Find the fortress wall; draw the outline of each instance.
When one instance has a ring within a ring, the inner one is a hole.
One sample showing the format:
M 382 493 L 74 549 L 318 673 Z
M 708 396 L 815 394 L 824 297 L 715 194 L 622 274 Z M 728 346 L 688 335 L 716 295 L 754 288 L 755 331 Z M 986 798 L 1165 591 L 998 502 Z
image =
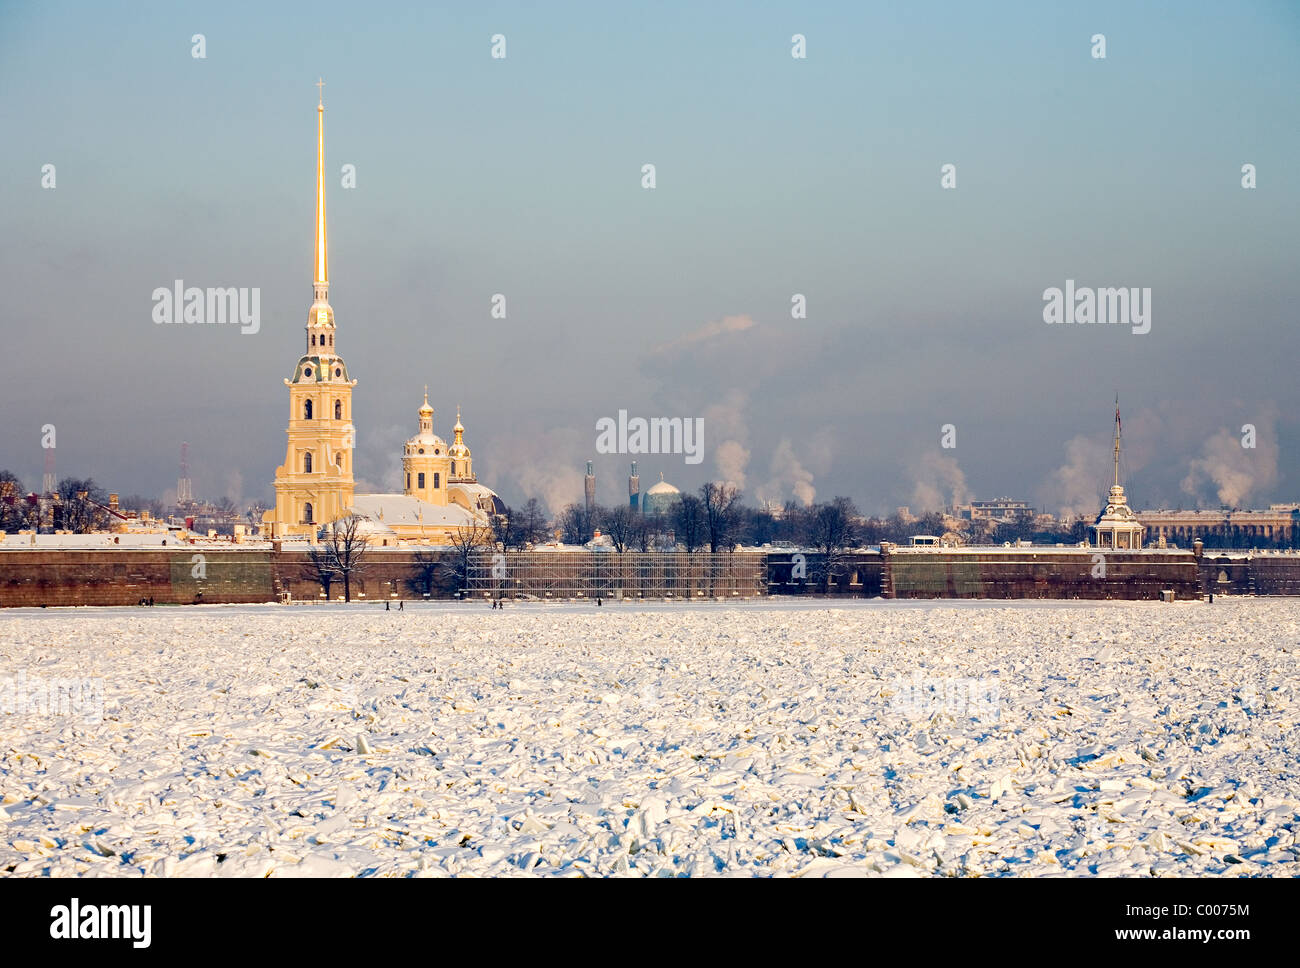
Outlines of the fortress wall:
M 270 550 L 229 550 L 181 546 L 173 550 L 104 549 L 100 550 L 0 550 L 0 606 L 136 605 L 142 598 L 152 597 L 156 604 L 245 603 L 274 601 Z M 202 555 L 201 564 L 194 556 Z
M 947 598 L 1003 598 L 1158 599 L 1162 590 L 1172 589 L 1179 600 L 1199 598 L 1203 590 L 1217 594 L 1300 595 L 1300 555 L 1217 555 L 1209 551 L 1198 561 L 1190 550 L 1107 552 L 1105 577 L 1094 577 L 1096 549 L 1029 548 L 859 552 L 843 556 L 831 571 L 830 594 L 845 597 Z M 0 606 L 133 605 L 150 596 L 159 604 L 275 602 L 287 590 L 295 600 L 321 600 L 305 551 L 241 550 L 182 545 L 174 549 L 43 550 L 0 547 Z M 353 582 L 353 600 L 420 597 L 407 581 L 415 576 L 415 549 L 370 549 L 364 573 Z M 825 557 L 806 552 L 800 564 L 791 551 L 762 555 L 767 595 L 806 595 L 820 593 Z M 511 553 L 512 576 L 523 560 L 533 571 L 531 585 L 561 580 L 574 563 L 554 556 Z M 431 597 L 450 598 L 452 552 L 439 554 L 446 567 Z M 342 595 L 342 582 L 334 582 L 331 599 Z M 203 555 L 204 568 L 196 575 L 195 556 Z M 550 557 L 560 562 L 548 578 Z M 608 570 L 611 557 L 604 556 L 601 567 Z M 628 557 L 622 567 L 636 564 Z
M 884 596 L 900 598 L 1003 598 L 1159 600 L 1162 590 L 1173 590 L 1176 600 L 1194 599 L 1200 597 L 1200 579 L 1196 559 L 1190 551 L 1152 552 L 1119 552 L 1084 549 L 1065 552 L 1021 548 L 960 551 L 908 552 L 885 554 Z

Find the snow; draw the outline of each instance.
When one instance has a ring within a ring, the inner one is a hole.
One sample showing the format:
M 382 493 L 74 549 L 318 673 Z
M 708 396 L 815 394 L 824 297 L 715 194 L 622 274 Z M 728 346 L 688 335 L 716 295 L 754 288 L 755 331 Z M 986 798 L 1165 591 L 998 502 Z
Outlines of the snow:
M 1297 875 L 1297 646 L 1300 600 L 1221 598 L 1211 603 L 961 602 L 761 602 L 743 605 L 412 606 L 388 613 L 371 605 L 12 610 L 0 613 L 0 703 L 6 681 L 94 680 L 102 687 L 103 717 L 38 709 L 0 714 L 0 870 L 19 875 L 213 876 L 678 875 L 880 876 Z

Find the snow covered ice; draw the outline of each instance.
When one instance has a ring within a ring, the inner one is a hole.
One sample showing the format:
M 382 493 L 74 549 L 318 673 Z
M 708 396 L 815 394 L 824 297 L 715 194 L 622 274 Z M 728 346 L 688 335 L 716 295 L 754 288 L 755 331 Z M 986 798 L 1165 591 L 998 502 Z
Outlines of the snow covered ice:
M 1209 603 L 939 602 L 765 602 L 726 606 L 418 606 L 386 612 L 373 606 L 22 610 L 0 613 L 0 679 L 102 678 L 103 720 L 33 708 L 0 714 L 0 871 L 29 876 L 777 875 L 782 876 L 1296 876 L 1300 807 L 1296 685 L 1300 600 L 1224 599 Z

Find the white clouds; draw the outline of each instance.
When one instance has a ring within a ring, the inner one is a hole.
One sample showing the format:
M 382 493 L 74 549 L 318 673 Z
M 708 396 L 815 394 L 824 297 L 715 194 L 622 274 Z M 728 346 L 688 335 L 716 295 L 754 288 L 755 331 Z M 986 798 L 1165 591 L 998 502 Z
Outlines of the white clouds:
M 1040 490 L 1040 507 L 1054 507 L 1060 517 L 1095 516 L 1100 510 L 1107 480 L 1106 469 L 1110 467 L 1112 456 L 1109 443 L 1097 436 L 1076 435 L 1066 444 L 1066 462 L 1052 472 Z
M 1231 507 L 1242 507 L 1249 496 L 1267 491 L 1277 482 L 1279 450 L 1274 426 L 1275 416 L 1267 412 L 1257 423 L 1255 448 L 1243 448 L 1241 435 L 1224 428 L 1204 442 L 1200 456 L 1189 460 L 1187 473 L 1181 483 L 1182 491 L 1197 498 L 1199 503 L 1204 503 L 1207 486 L 1212 486 L 1217 497 L 1217 503 Z
M 910 505 L 914 513 L 921 511 L 936 511 L 952 505 L 966 502 L 969 498 L 965 477 L 954 457 L 929 452 L 912 461 L 909 468 L 914 479 Z

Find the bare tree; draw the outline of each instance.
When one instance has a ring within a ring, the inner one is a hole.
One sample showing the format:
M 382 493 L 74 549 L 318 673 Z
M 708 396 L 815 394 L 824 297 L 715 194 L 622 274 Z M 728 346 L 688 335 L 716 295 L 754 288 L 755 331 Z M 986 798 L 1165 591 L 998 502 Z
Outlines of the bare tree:
M 778 523 L 772 513 L 765 508 L 753 508 L 741 507 L 738 516 L 738 532 L 744 542 L 756 546 L 760 546 L 773 540 L 778 534 Z
M 28 505 L 25 499 L 21 480 L 9 470 L 0 470 L 0 532 L 21 530 L 26 527 Z
M 453 534 L 450 543 L 454 551 L 454 556 L 450 564 L 452 580 L 458 590 L 464 591 L 467 586 L 471 557 L 476 551 L 495 546 L 495 537 L 493 528 L 476 520 L 469 525 L 458 528 Z
M 302 567 L 302 578 L 319 583 L 326 599 L 329 599 L 331 586 L 339 577 L 338 564 L 333 552 L 332 546 L 324 544 L 310 544 L 308 550 L 308 560 Z
M 633 542 L 640 552 L 648 552 L 651 548 L 656 533 L 654 519 L 644 513 L 634 512 L 635 521 L 633 529 Z
M 108 513 L 104 506 L 107 499 L 105 492 L 91 479 L 62 478 L 58 483 L 57 490 L 60 500 L 61 519 L 63 528 L 78 533 L 89 533 L 101 530 L 107 525 Z
M 696 496 L 684 493 L 672 506 L 672 517 L 677 539 L 683 543 L 687 552 L 693 552 L 699 548 L 704 540 L 706 526 L 703 502 Z
M 519 515 L 519 529 L 523 543 L 536 545 L 547 537 L 547 518 L 536 498 L 530 498 L 524 506 Z
M 338 573 L 344 584 L 346 602 L 350 602 L 352 582 L 363 574 L 366 568 L 366 555 L 370 544 L 361 529 L 362 517 L 352 514 L 332 522 L 324 528 L 324 542 L 328 545 Z
M 120 507 L 125 510 L 132 510 L 138 512 L 149 511 L 154 518 L 161 519 L 164 515 L 165 509 L 161 501 L 157 499 L 138 494 L 131 494 L 122 498 L 119 503 Z
M 699 493 L 704 515 L 706 531 L 711 552 L 716 553 L 720 550 L 729 550 L 734 544 L 734 537 L 739 509 L 740 491 L 735 485 L 723 482 L 708 482 L 701 486 Z
M 563 540 L 569 544 L 584 544 L 591 539 L 594 528 L 593 514 L 589 513 L 584 504 L 568 504 L 558 517 L 557 524 L 562 533 Z
M 438 578 L 443 566 L 440 556 L 435 553 L 423 549 L 415 552 L 412 563 L 412 575 L 407 580 L 407 584 L 412 592 L 423 597 L 432 596 L 434 590 L 438 585 Z
M 828 591 L 831 578 L 840 574 L 845 551 L 856 544 L 858 512 L 850 498 L 837 496 L 831 502 L 815 505 L 810 510 L 807 521 L 808 528 L 806 538 L 807 544 L 822 554 L 821 582 L 823 592 Z
M 603 508 L 600 523 L 603 532 L 608 535 L 615 551 L 621 554 L 625 552 L 634 540 L 638 514 L 627 504 L 621 504 L 611 508 Z
M 524 542 L 521 529 L 519 525 L 519 514 L 512 508 L 507 506 L 502 514 L 495 515 L 492 519 L 491 524 L 494 542 L 498 543 L 504 551 L 522 547 Z

